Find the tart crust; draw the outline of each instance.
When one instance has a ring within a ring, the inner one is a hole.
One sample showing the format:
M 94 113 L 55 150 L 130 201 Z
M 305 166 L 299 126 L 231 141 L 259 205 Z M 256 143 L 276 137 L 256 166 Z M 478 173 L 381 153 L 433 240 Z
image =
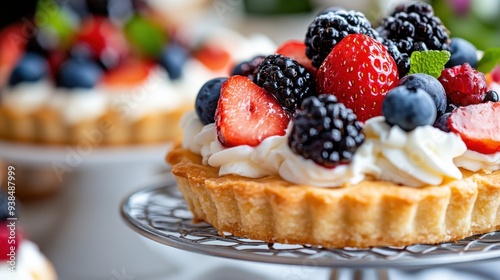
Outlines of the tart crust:
M 218 176 L 218 168 L 202 165 L 200 156 L 176 146 L 167 156 L 167 160 L 172 166 L 172 171 L 196 222 L 203 221 L 210 223 L 223 235 L 226 231 L 234 235 L 269 242 L 318 245 L 331 248 L 342 247 L 403 246 L 413 244 L 433 244 L 448 241 L 453 241 L 477 234 L 493 231 L 500 229 L 500 170 L 490 174 L 471 173 L 464 170 L 464 179 L 448 181 L 439 186 L 427 186 L 419 188 L 398 185 L 385 181 L 366 180 L 356 185 L 348 185 L 338 188 L 322 188 L 303 185 L 295 185 L 275 176 L 253 179 L 235 175 Z
M 177 142 L 182 139 L 182 130 L 178 124 L 185 111 L 192 110 L 192 105 L 181 107 L 169 112 L 151 113 L 135 121 L 128 120 L 117 112 L 110 110 L 100 117 L 73 124 L 68 124 L 56 109 L 46 107 L 32 113 L 20 113 L 0 105 L 0 139 L 11 141 L 55 145 L 85 145 L 89 143 L 93 146 L 112 146 L 134 144 L 151 144 L 169 141 Z

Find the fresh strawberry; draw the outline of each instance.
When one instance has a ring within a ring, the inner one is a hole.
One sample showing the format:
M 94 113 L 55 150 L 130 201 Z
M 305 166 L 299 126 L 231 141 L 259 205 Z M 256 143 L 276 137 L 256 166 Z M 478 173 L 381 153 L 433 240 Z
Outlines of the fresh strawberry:
M 233 62 L 231 56 L 228 51 L 220 47 L 211 44 L 207 44 L 196 50 L 193 56 L 201 62 L 208 68 L 213 71 L 220 71 L 229 72 L 230 67 L 231 67 Z
M 352 34 L 341 40 L 333 49 L 319 68 L 317 76 L 317 86 L 319 94 L 332 94 L 336 96 L 339 102 L 344 103 L 346 107 L 352 109 L 360 121 L 365 121 L 368 119 L 382 114 L 382 106 L 383 100 L 388 91 L 398 84 L 398 72 L 396 63 L 384 46 L 375 40 L 363 34 Z
M 9 223 L 10 222 L 6 221 L 4 222 L 0 222 L 0 261 L 7 260 L 11 257 L 7 256 L 12 253 L 12 251 L 15 253 L 18 247 L 21 240 L 20 233 L 16 230 L 13 236 L 11 233 L 11 229 L 8 227 Z M 11 246 L 15 250 L 11 250 Z
M 75 46 L 85 46 L 89 49 L 91 57 L 100 62 L 105 68 L 110 69 L 116 67 L 122 59 L 126 57 L 128 52 L 128 49 L 126 41 L 120 29 L 116 26 L 107 18 L 94 16 L 96 17 L 90 17 L 82 23 L 82 28 L 77 36 Z
M 500 102 L 488 102 L 484 103 L 460 107 L 459 107 L 452 112 L 448 120 L 451 131 L 459 134 L 466 145 L 468 149 L 485 154 L 490 154 L 500 152 L 500 122 L 497 121 L 500 119 Z
M 118 87 L 125 86 L 135 86 L 147 79 L 150 73 L 153 68 L 153 63 L 148 61 L 138 60 L 130 60 L 121 64 L 121 65 L 105 74 L 102 83 L 109 86 L 114 86 Z
M 231 76 L 222 86 L 215 117 L 218 139 L 225 146 L 230 147 L 242 145 L 256 146 L 268 137 L 278 135 L 283 136 L 290 120 L 289 116 L 277 101 L 269 93 L 255 84 L 249 78 L 242 76 Z
M 306 47 L 305 42 L 297 40 L 289 40 L 281 45 L 277 50 L 276 53 L 289 57 L 295 60 L 300 64 L 306 68 L 311 74 L 316 75 L 317 69 L 312 65 L 312 61 L 306 56 Z
M 465 64 L 456 66 L 449 68 L 445 68 L 442 72 L 439 80 L 445 89 L 448 100 L 455 105 L 460 106 L 464 106 L 481 103 L 483 102 L 488 88 L 485 75 L 471 67 L 467 62 Z
M 4 29 L 0 31 L 0 68 L 5 68 L 9 71 L 15 66 L 24 53 L 24 52 L 28 39 L 25 34 L 29 27 L 26 23 L 18 23 L 9 26 Z

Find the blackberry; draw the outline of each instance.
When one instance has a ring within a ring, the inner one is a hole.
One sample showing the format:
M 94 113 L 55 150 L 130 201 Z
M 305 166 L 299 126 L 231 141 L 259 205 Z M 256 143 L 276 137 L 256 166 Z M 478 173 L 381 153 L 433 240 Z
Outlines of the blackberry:
M 403 78 L 404 76 L 408 74 L 410 67 L 410 58 L 408 54 L 406 53 L 401 53 L 399 49 L 393 41 L 389 40 L 384 40 L 382 39 L 383 44 L 386 46 L 388 52 L 394 59 L 397 65 L 399 78 Z
M 306 52 L 307 57 L 311 59 L 314 67 L 319 67 L 331 51 L 333 47 L 349 34 L 364 34 L 376 39 L 378 38 L 378 33 L 373 29 L 371 24 L 364 14 L 354 11 L 348 11 L 341 9 L 319 14 L 308 27 L 308 31 L 305 38 Z
M 294 122 L 288 144 L 293 152 L 307 159 L 311 159 L 318 164 L 328 168 L 332 168 L 342 164 L 349 163 L 352 159 L 357 149 L 364 141 L 365 137 L 362 131 L 362 126 L 351 109 L 347 109 L 342 103 L 338 103 L 334 95 L 321 95 L 317 97 L 310 97 L 304 100 L 301 108 L 294 117 Z
M 274 54 L 266 57 L 255 70 L 253 77 L 256 84 L 263 88 L 274 96 L 285 110 L 294 113 L 300 106 L 304 99 L 315 94 L 315 86 L 314 77 L 301 65 L 297 61 L 279 54 Z
M 384 40 L 384 45 L 388 46 L 395 45 L 401 54 L 407 54 L 404 58 L 394 57 L 400 69 L 400 77 L 404 76 L 409 70 L 409 59 L 413 51 L 434 50 L 450 50 L 450 41 L 449 32 L 438 17 L 434 16 L 434 12 L 431 5 L 421 2 L 403 5 L 399 5 L 391 15 L 385 18 L 377 29 L 378 32 Z M 392 43 L 386 42 L 391 40 Z

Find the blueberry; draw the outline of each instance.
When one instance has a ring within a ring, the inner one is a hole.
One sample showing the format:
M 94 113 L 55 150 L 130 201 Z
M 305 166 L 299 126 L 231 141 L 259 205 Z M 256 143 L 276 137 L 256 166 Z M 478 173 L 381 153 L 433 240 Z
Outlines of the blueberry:
M 497 92 L 493 90 L 489 90 L 488 92 L 487 90 L 484 100 L 484 102 L 488 102 L 489 101 L 494 102 L 498 102 L 499 100 L 499 96 Z
M 450 132 L 451 130 L 451 129 L 448 123 L 448 120 L 451 114 L 450 112 L 447 112 L 437 119 L 433 126 L 445 132 Z
M 466 40 L 462 38 L 451 38 L 450 49 L 451 55 L 450 59 L 445 66 L 446 68 L 450 68 L 454 66 L 461 65 L 465 63 L 469 63 L 474 69 L 477 64 L 477 53 L 476 55 L 477 50 L 475 46 Z
M 257 56 L 256 56 L 250 60 L 241 62 L 233 68 L 231 75 L 238 75 L 245 76 L 249 77 L 249 79 L 253 80 L 253 74 L 255 70 L 265 58 L 265 56 L 261 55 Z
M 3 221 L 4 221 L 9 217 L 8 204 L 8 199 L 7 194 L 0 190 L 0 222 Z
M 89 60 L 75 59 L 69 59 L 62 64 L 57 77 L 58 85 L 62 87 L 69 88 L 91 88 L 95 86 L 102 78 L 103 72 L 99 66 L 94 62 Z
M 399 86 L 390 90 L 384 100 L 382 106 L 382 111 L 387 123 L 391 125 L 396 125 L 406 131 L 410 131 L 418 127 L 418 126 L 431 125 L 435 122 L 437 113 L 433 100 L 427 92 L 420 88 L 403 86 Z
M 421 73 L 418 73 L 405 76 L 400 80 L 399 85 L 406 85 L 407 87 L 411 87 L 420 88 L 426 91 L 430 95 L 434 102 L 437 110 L 437 117 L 445 113 L 447 104 L 447 98 L 445 90 L 441 83 L 435 78 L 429 75 Z
M 195 104 L 196 113 L 203 124 L 209 124 L 215 122 L 215 113 L 220 95 L 221 87 L 223 82 L 227 81 L 227 78 L 216 78 L 211 80 L 210 80 L 203 85 L 198 94 Z
M 45 77 L 48 73 L 48 64 L 43 56 L 31 52 L 27 52 L 19 61 L 13 70 L 9 79 L 9 85 L 13 86 L 18 84 L 22 82 L 35 82 L 40 80 Z
M 169 75 L 169 76 L 173 81 L 181 77 L 183 67 L 189 58 L 189 53 L 187 49 L 178 43 L 172 42 L 165 47 L 162 51 L 159 58 L 159 63 L 165 68 Z

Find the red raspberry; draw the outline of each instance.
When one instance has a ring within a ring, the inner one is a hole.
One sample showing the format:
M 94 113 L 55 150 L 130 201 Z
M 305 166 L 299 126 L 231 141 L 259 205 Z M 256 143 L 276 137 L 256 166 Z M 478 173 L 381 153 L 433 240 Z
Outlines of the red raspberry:
M 459 106 L 465 106 L 473 104 L 478 104 L 483 102 L 488 88 L 487 82 L 484 74 L 474 69 L 467 63 L 453 67 L 451 68 L 445 68 L 442 72 L 439 80 L 445 89 L 449 102 Z

